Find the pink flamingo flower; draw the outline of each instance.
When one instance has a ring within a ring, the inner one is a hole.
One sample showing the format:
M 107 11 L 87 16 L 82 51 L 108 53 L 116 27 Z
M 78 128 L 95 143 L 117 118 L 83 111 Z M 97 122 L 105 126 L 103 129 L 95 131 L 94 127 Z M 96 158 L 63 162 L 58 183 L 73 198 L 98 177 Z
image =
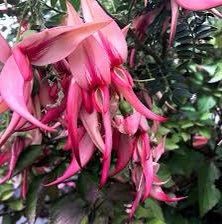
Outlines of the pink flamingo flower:
M 109 20 L 101 22 L 84 24 L 80 25 L 82 26 L 70 27 L 63 26 L 45 30 L 39 33 L 34 34 L 27 37 L 10 50 L 6 43 L 1 39 L 0 44 L 4 47 L 3 49 L 5 53 L 1 53 L 1 60 L 5 63 L 0 76 L 0 93 L 3 100 L 13 112 L 11 121 L 5 132 L 1 137 L 0 144 L 3 144 L 10 134 L 15 130 L 18 125 L 21 127 L 28 121 L 37 127 L 50 131 L 54 131 L 54 129 L 42 123 L 32 115 L 33 111 L 30 111 L 29 108 L 32 103 L 30 97 L 33 84 L 33 73 L 31 65 L 41 66 L 57 62 L 65 58 L 77 48 L 77 47 L 83 40 L 94 32 L 108 24 Z M 63 42 L 68 43 L 64 46 Z

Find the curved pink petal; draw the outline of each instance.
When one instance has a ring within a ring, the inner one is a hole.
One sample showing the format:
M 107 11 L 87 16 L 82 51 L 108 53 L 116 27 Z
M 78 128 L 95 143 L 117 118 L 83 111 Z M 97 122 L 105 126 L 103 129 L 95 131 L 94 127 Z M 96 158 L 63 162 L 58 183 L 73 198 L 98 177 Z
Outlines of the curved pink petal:
M 65 19 L 65 24 L 63 25 L 71 26 L 75 26 L 83 23 L 82 19 L 81 19 L 76 11 L 72 5 L 69 1 L 66 1 L 67 11 L 67 15 Z
M 14 112 L 13 111 L 12 117 L 9 124 L 3 134 L 1 135 L 0 140 L 0 146 L 2 146 L 14 132 L 15 131 L 18 124 L 21 119 L 21 116 Z
M 104 50 L 93 36 L 92 36 L 84 40 L 81 45 L 79 45 L 75 51 L 68 57 L 68 60 L 70 64 L 71 71 L 77 83 L 83 88 L 88 89 L 90 85 L 94 86 L 100 84 L 110 84 L 111 80 L 110 69 L 108 60 L 106 54 Z
M 95 149 L 94 146 L 94 145 L 89 136 L 86 132 L 85 134 L 79 143 L 79 146 L 80 158 L 82 166 L 85 166 L 89 161 L 93 154 Z M 74 154 L 73 156 L 70 164 L 66 170 L 63 175 L 54 181 L 50 183 L 45 185 L 46 186 L 50 186 L 61 183 L 62 182 L 74 175 L 81 169 L 76 160 Z
M 105 144 L 102 138 L 100 131 L 100 125 L 98 119 L 98 114 L 95 110 L 91 113 L 90 114 L 86 112 L 86 111 L 82 106 L 82 108 L 79 114 L 84 127 L 89 135 L 91 139 L 98 149 L 103 153 L 104 153 Z
M 68 131 L 70 138 L 72 146 L 72 149 L 77 162 L 81 166 L 80 158 L 79 154 L 79 150 L 78 129 L 77 123 L 78 119 L 78 115 L 81 105 L 81 92 L 80 88 L 76 83 L 74 79 L 72 78 L 69 89 L 68 93 L 67 102 L 67 115 Z
M 109 175 L 109 171 L 111 159 L 112 145 L 112 134 L 111 119 L 109 109 L 107 112 L 102 114 L 104 130 L 105 130 L 105 149 L 103 154 L 102 169 L 101 177 L 100 182 L 100 187 L 104 186 L 107 180 Z
M 13 56 L 11 56 L 7 61 L 1 73 L 0 78 L 0 92 L 1 96 L 12 110 L 29 121 L 38 127 L 49 131 L 54 131 L 54 129 L 47 126 L 43 124 L 38 120 L 34 117 L 32 116 L 27 107 L 26 102 L 26 98 L 29 97 L 24 95 L 28 93 L 24 94 L 25 84 L 23 77 L 17 65 Z M 26 66 L 25 64 L 22 66 Z
M 17 45 L 22 49 L 24 49 L 32 64 L 40 66 L 49 64 L 57 62 L 65 58 L 74 51 L 77 47 L 83 40 L 91 35 L 96 31 L 102 28 L 110 23 L 110 19 L 109 21 L 105 20 L 107 21 L 99 22 L 82 24 L 78 26 L 73 27 L 68 26 L 64 26 L 47 29 L 41 32 L 31 35 L 26 38 L 24 38 L 22 42 Z
M 161 187 L 159 186 L 153 186 L 151 192 L 150 191 L 150 196 L 157 200 L 167 202 L 177 202 L 177 201 L 185 199 L 187 197 L 171 197 L 164 193 Z
M 171 0 L 171 12 L 172 16 L 171 20 L 170 35 L 169 42 L 169 46 L 172 46 L 174 38 L 175 38 L 176 33 L 177 23 L 179 15 L 179 7 L 175 0 Z
M 123 33 L 114 20 L 106 27 L 100 30 L 100 37 L 99 39 L 97 35 L 98 41 L 100 38 L 100 42 L 107 52 L 110 57 L 111 61 L 113 60 L 116 61 L 117 59 L 117 63 L 121 64 L 126 61 L 127 57 L 127 44 Z M 83 13 L 84 18 L 86 22 L 94 22 L 103 20 L 107 20 L 111 19 L 103 10 L 99 5 L 96 0 L 81 0 Z
M 151 111 L 141 103 L 141 102 L 135 94 L 132 88 L 126 88 L 122 86 L 118 85 L 118 82 L 117 84 L 113 78 L 113 81 L 116 87 L 120 94 L 122 94 L 125 99 L 141 114 L 145 116 L 145 117 L 149 119 L 158 121 L 163 122 L 167 120 L 166 118 L 156 114 Z
M 213 14 L 219 18 L 221 18 L 222 20 L 222 13 L 218 10 L 214 8 L 210 9 L 209 8 L 209 12 L 213 13 Z
M 154 161 L 157 162 L 160 158 L 164 152 L 165 150 L 164 151 L 166 137 L 162 138 L 164 139 L 161 139 L 160 143 L 154 148 L 152 153 L 154 158 Z
M 210 9 L 216 7 L 222 6 L 222 0 L 200 0 L 202 1 L 198 0 L 173 0 L 177 2 L 177 4 L 186 9 L 194 11 L 199 10 L 203 10 Z
M 115 175 L 125 168 L 129 162 L 132 156 L 133 150 L 133 139 L 127 135 L 121 134 L 120 137 L 118 144 L 118 148 L 116 149 L 117 157 L 117 161 L 114 169 L 111 173 L 110 176 L 114 176 Z
M 1 184 L 10 179 L 12 175 L 18 158 L 20 154 L 24 147 L 24 142 L 21 138 L 17 138 L 12 146 L 11 150 L 11 154 L 10 161 L 9 161 L 7 174 L 2 178 L 0 180 L 0 184 Z
M 9 45 L 6 40 L 5 40 L 1 34 L 0 35 L 0 50 L 1 48 L 0 53 L 0 62 L 4 64 L 10 56 L 11 54 L 11 49 Z
M 20 72 L 22 75 L 25 81 L 29 81 L 32 80 L 33 76 L 32 72 L 32 68 L 28 58 L 25 54 L 19 47 L 15 47 L 12 51 L 12 54 L 20 71 Z

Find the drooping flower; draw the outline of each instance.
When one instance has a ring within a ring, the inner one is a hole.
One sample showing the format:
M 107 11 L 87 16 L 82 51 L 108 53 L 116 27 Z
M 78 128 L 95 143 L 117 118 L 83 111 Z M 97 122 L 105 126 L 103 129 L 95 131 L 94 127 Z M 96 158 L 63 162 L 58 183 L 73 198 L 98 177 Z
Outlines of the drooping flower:
M 0 93 L 2 98 L 14 113 L 10 124 L 0 142 L 4 142 L 9 135 L 15 130 L 17 125 L 22 117 L 36 126 L 52 132 L 54 129 L 49 127 L 45 124 L 42 123 L 32 115 L 28 107 L 31 92 L 33 83 L 33 76 L 31 66 L 31 64 L 36 65 L 46 65 L 50 63 L 54 63 L 66 57 L 77 48 L 78 45 L 87 37 L 97 30 L 109 23 L 110 22 L 103 21 L 103 22 L 83 24 L 81 26 L 73 27 L 59 27 L 45 30 L 39 33 L 34 34 L 27 37 L 21 42 L 16 45 L 11 51 L 4 41 L 1 41 L 5 54 L 0 56 L 5 63 L 5 64 L 1 72 L 0 81 Z M 63 42 L 67 43 L 64 47 Z M 6 58 L 11 54 L 12 54 L 8 59 Z

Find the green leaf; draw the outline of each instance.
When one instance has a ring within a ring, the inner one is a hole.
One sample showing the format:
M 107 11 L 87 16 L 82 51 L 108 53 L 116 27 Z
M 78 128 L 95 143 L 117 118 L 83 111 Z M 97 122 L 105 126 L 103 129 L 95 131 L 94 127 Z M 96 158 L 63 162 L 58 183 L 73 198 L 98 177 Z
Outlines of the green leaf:
M 219 171 L 213 162 L 207 163 L 206 161 L 201 167 L 199 170 L 198 179 L 198 185 L 199 205 L 199 209 L 201 217 L 202 217 L 218 203 L 220 199 L 220 191 L 216 188 L 215 183 L 214 185 L 215 180 L 219 178 Z
M 165 222 L 159 219 L 153 219 L 149 221 L 149 224 L 165 224 Z
M 147 208 L 151 210 L 153 217 L 154 218 L 158 218 L 158 220 L 160 220 L 164 221 L 164 218 L 162 210 L 160 206 L 157 201 L 156 201 L 152 199 L 147 199 L 145 202 L 145 208 Z
M 26 149 L 22 151 L 21 155 L 20 155 L 16 166 L 16 170 L 15 172 L 16 174 L 20 172 L 24 169 L 28 167 L 34 163 L 32 162 L 35 162 L 37 158 L 41 155 L 42 149 L 40 145 L 33 145 L 26 148 Z
M 25 214 L 29 221 L 29 224 L 34 224 L 37 217 L 39 213 L 42 208 L 42 206 L 44 203 L 45 193 L 46 189 L 43 185 L 44 176 L 36 176 L 38 177 L 34 177 L 29 186 L 29 188 L 26 201 L 26 205 Z
M 23 201 L 19 199 L 18 199 L 11 201 L 7 203 L 10 208 L 15 211 L 19 211 L 23 210 L 24 206 Z
M 0 201 L 6 201 L 10 199 L 14 194 L 14 193 L 13 189 L 5 191 L 1 194 Z
M 70 0 L 71 3 L 77 11 L 79 10 L 80 6 L 80 0 Z
M 73 194 L 70 194 L 55 202 L 53 205 L 50 212 L 50 224 L 66 224 L 81 223 L 85 221 L 86 219 L 86 215 L 88 214 L 88 210 L 85 205 L 85 202 Z
M 52 7 L 55 7 L 57 2 L 59 1 L 57 0 L 51 0 L 50 2 Z
M 202 96 L 198 101 L 198 110 L 201 112 L 207 112 L 211 109 L 216 105 L 216 103 L 215 99 L 211 96 Z
M 63 11 L 66 11 L 66 0 L 59 0 L 61 8 Z

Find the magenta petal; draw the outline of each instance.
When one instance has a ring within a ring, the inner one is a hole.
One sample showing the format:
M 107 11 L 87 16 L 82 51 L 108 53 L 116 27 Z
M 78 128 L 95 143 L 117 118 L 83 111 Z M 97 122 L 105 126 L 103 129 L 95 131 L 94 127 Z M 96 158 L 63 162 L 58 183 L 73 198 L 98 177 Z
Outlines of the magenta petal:
M 104 151 L 105 145 L 100 132 L 100 125 L 98 119 L 98 114 L 95 110 L 91 113 L 90 114 L 86 112 L 86 111 L 82 106 L 82 108 L 79 114 L 80 114 L 80 118 L 82 122 L 84 127 L 89 135 L 91 139 L 98 149 L 103 153 L 104 153 Z
M 127 101 L 140 113 L 149 119 L 154 120 L 161 122 L 163 122 L 167 120 L 166 118 L 159 115 L 157 115 L 151 111 L 146 107 L 142 104 L 135 94 L 131 88 L 127 88 L 119 87 L 117 86 L 118 91 L 122 94 Z
M 123 33 L 114 20 L 112 20 L 112 23 L 100 30 L 100 37 L 102 36 L 105 38 L 102 38 L 101 43 L 107 51 L 107 53 L 110 53 L 111 60 L 113 59 L 119 61 L 123 61 L 125 62 L 127 58 L 127 44 Z M 81 0 L 82 9 L 84 18 L 86 22 L 91 22 L 108 20 L 111 19 L 109 15 L 105 14 L 107 13 L 101 8 L 96 0 Z M 99 40 L 98 36 L 97 39 Z
M 79 143 L 79 145 L 80 157 L 82 166 L 84 166 L 88 163 L 94 152 L 94 145 L 89 136 L 86 132 L 85 134 Z M 76 160 L 74 154 L 73 156 L 70 164 L 66 170 L 63 175 L 54 181 L 50 183 L 45 185 L 46 186 L 50 186 L 61 183 L 62 182 L 74 175 L 81 169 Z
M 116 151 L 117 153 L 117 160 L 115 168 L 111 173 L 110 176 L 114 176 L 115 175 L 125 168 L 129 162 L 132 156 L 133 150 L 133 142 L 132 138 L 126 135 L 122 134 L 121 133 L 120 138 L 118 143 L 118 147 Z
M 24 93 L 25 83 L 22 75 L 17 65 L 13 56 L 11 56 L 7 61 L 1 73 L 0 80 L 0 92 L 1 96 L 5 101 L 10 108 L 11 109 L 38 127 L 49 131 L 54 131 L 54 129 L 47 126 L 43 124 L 38 120 L 34 117 L 31 114 L 28 110 L 26 103 L 26 98 L 29 96 L 25 96 Z
M 200 0 L 202 1 L 198 0 L 173 0 L 177 2 L 177 4 L 184 8 L 192 11 L 203 10 L 211 9 L 212 8 L 222 6 L 222 0 Z
M 125 118 L 125 129 L 126 133 L 130 135 L 134 135 L 137 131 L 139 127 L 141 119 L 141 114 L 135 111 L 133 114 Z
M 33 76 L 32 73 L 32 69 L 28 58 L 22 51 L 19 47 L 15 47 L 12 52 L 13 55 L 17 65 L 25 81 L 29 81 L 32 80 Z
M 210 9 L 209 8 L 209 12 L 213 13 L 214 15 L 221 19 L 222 19 L 222 13 L 218 10 L 214 8 Z
M 185 197 L 171 197 L 164 193 L 161 187 L 159 186 L 153 186 L 153 187 L 150 193 L 151 197 L 160 201 L 169 202 L 174 202 L 187 198 Z
M 161 156 L 164 152 L 165 143 L 166 137 L 164 137 L 158 145 L 154 148 L 153 153 L 153 157 L 156 159 L 153 161 L 157 162 L 160 158 Z
M 70 138 L 72 145 L 73 152 L 75 156 L 76 160 L 81 167 L 81 164 L 79 155 L 79 151 L 78 144 L 79 146 L 78 134 L 78 130 L 77 123 L 78 115 L 81 104 L 81 90 L 79 86 L 76 83 L 74 79 L 72 79 L 70 85 L 68 93 L 67 104 L 67 110 L 68 130 Z
M 0 35 L 0 50 L 1 48 L 0 53 L 0 62 L 2 62 L 4 64 L 10 56 L 11 54 L 11 49 L 9 45 L 6 40 L 5 40 L 1 34 Z
M 109 111 L 109 109 L 106 113 L 102 114 L 103 119 L 103 123 L 105 132 L 105 150 L 103 155 L 102 170 L 101 178 L 100 183 L 100 187 L 102 187 L 106 182 L 108 178 L 109 174 L 110 163 L 111 159 L 112 145 L 112 134 L 111 119 Z
M 179 9 L 178 5 L 175 0 L 171 0 L 171 12 L 172 16 L 171 21 L 170 36 L 169 41 L 169 45 L 172 46 L 175 35 L 176 34 L 177 22 L 179 14 Z
M 33 65 L 38 65 L 38 66 L 50 64 L 57 62 L 65 58 L 75 50 L 76 48 L 83 40 L 91 35 L 98 30 L 109 24 L 112 21 L 101 21 L 103 22 L 88 23 L 82 24 L 78 26 L 62 26 L 44 30 L 44 31 L 31 35 L 26 38 L 24 38 L 22 42 L 17 45 L 18 46 L 25 50 L 30 60 Z
M 3 134 L 1 135 L 0 140 L 0 146 L 2 146 L 14 132 L 15 131 L 18 124 L 21 118 L 21 116 L 14 112 L 12 115 L 12 117 L 9 124 Z
M 142 147 L 140 153 L 142 169 L 145 181 L 145 183 L 143 199 L 144 200 L 149 196 L 152 186 L 154 174 L 153 163 L 152 156 L 150 152 L 151 151 L 150 146 L 150 142 L 148 134 L 147 133 L 142 135 Z
M 7 174 L 2 178 L 0 180 L 0 184 L 1 184 L 10 179 L 12 175 L 18 158 L 20 154 L 24 147 L 24 142 L 21 138 L 17 138 L 12 146 L 11 151 L 11 156 L 10 160 Z

